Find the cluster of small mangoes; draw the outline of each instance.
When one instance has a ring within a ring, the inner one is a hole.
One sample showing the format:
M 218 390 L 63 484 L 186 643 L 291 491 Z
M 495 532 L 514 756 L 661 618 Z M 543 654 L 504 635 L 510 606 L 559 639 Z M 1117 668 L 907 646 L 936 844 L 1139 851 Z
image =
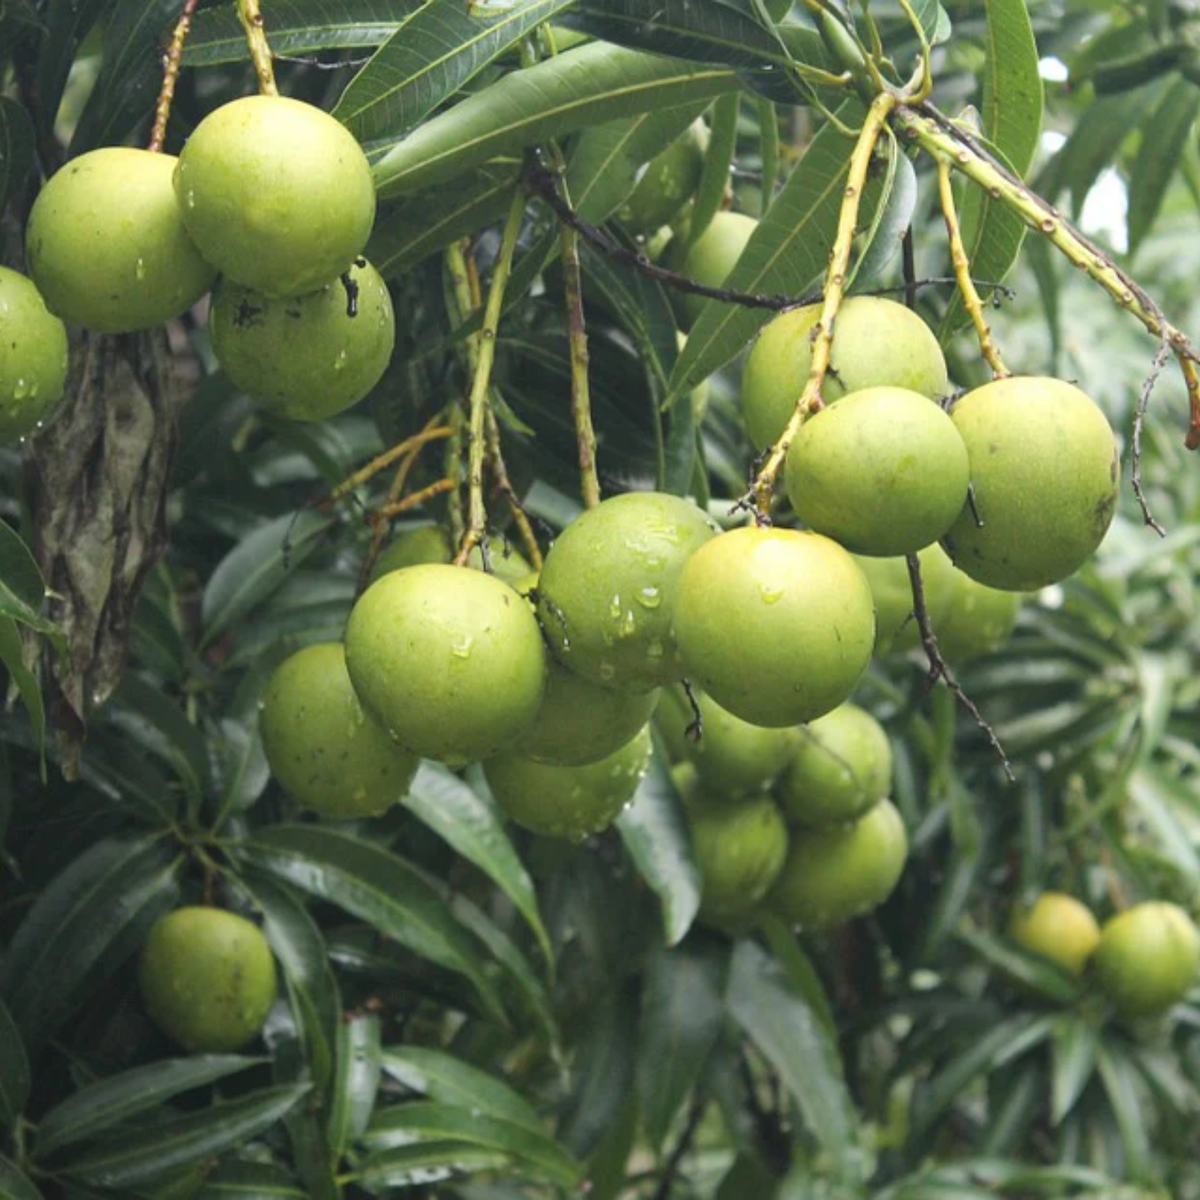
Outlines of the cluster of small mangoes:
M 209 323 L 213 351 L 234 385 L 272 411 L 296 419 L 322 419 L 360 400 L 381 377 L 391 356 L 396 328 L 389 292 L 380 275 L 362 256 L 375 216 L 375 192 L 369 165 L 357 141 L 339 122 L 317 107 L 280 96 L 254 95 L 222 105 L 201 121 L 178 156 L 125 147 L 98 148 L 66 163 L 42 188 L 31 211 L 25 243 L 30 280 L 13 271 L 0 270 L 0 309 L 8 331 L 0 355 L 0 440 L 11 441 L 38 429 L 62 395 L 66 372 L 66 321 L 100 333 L 126 333 L 151 328 L 180 316 L 212 289 Z
M 1026 949 L 1047 959 L 1072 976 L 1092 978 L 1118 1015 L 1125 1020 L 1153 1019 L 1183 999 L 1196 981 L 1200 963 L 1200 932 L 1186 912 L 1172 903 L 1153 901 L 1136 904 L 1114 915 L 1101 928 L 1090 910 L 1076 898 L 1059 892 L 1045 892 L 1030 905 L 1017 907 L 1010 917 L 1009 936 Z

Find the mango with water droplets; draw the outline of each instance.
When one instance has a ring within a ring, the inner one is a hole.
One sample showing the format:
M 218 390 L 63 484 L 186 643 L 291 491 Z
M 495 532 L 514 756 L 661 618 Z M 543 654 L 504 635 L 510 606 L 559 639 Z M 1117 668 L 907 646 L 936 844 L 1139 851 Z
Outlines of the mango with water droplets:
M 354 687 L 365 709 L 405 748 L 414 754 L 459 766 L 506 751 L 536 717 L 545 685 L 545 651 L 537 622 L 525 599 L 506 583 L 482 572 L 443 564 L 422 564 L 391 572 L 376 581 L 360 597 L 351 612 L 345 634 L 346 663 Z
M 364 249 L 375 218 L 375 192 L 370 166 L 359 144 L 344 126 L 320 108 L 288 97 L 253 95 L 230 101 L 207 115 L 191 134 L 180 155 L 173 178 L 181 218 L 203 255 L 229 279 L 272 297 L 303 295 L 334 281 Z
M 871 656 L 875 634 L 874 610 L 869 585 L 851 555 L 834 541 L 815 533 L 775 528 L 742 527 L 722 534 L 696 550 L 682 571 L 675 598 L 675 632 L 686 673 L 722 706 L 748 723 L 774 727 L 792 726 L 818 717 L 845 701 L 864 673 Z
M 395 335 L 395 319 L 387 286 L 376 270 L 366 263 L 351 267 L 348 274 L 355 292 L 352 306 L 350 294 L 340 278 L 304 296 L 272 299 L 229 280 L 222 280 L 213 293 L 210 322 L 213 351 L 233 383 L 264 407 L 277 414 L 299 420 L 320 420 L 342 411 L 364 397 L 381 378 L 391 358 Z
M 675 589 L 685 562 L 694 550 L 715 535 L 718 526 L 695 505 L 679 497 L 653 492 L 631 492 L 612 497 L 579 516 L 557 539 L 547 555 L 538 586 L 538 615 L 552 651 L 566 667 L 594 683 L 623 690 L 644 692 L 683 677 L 672 628 Z
M 35 431 L 62 397 L 68 366 L 68 342 L 66 329 L 61 320 L 48 311 L 41 295 L 32 281 L 15 270 L 0 266 L 0 444 L 11 443 Z
M 342 643 L 322 643 L 299 650 L 276 668 L 264 692 L 259 723 L 264 750 L 273 775 L 299 804 L 326 815 L 349 818 L 379 813 L 404 796 L 419 764 L 416 757 L 396 744 L 382 727 L 366 715 L 349 679 Z
M 99 332 L 121 333 L 150 328 L 183 314 L 207 292 L 216 278 L 216 268 L 203 257 L 184 227 L 172 188 L 173 156 L 125 147 L 107 147 L 89 152 L 67 162 L 42 188 L 31 212 L 26 235 L 27 267 L 49 309 L 63 319 Z
M 720 919 L 733 917 L 751 911 L 768 892 L 782 868 L 787 854 L 788 836 L 785 824 L 775 804 L 768 796 L 759 795 L 734 806 L 698 795 L 693 797 L 688 812 L 694 851 L 703 879 L 701 912 L 707 917 Z
M 532 832 L 577 841 L 608 827 L 632 798 L 648 766 L 651 750 L 650 732 L 645 727 L 628 742 L 598 761 L 583 765 L 562 765 L 540 762 L 518 753 L 494 757 L 484 764 L 484 773 L 497 803 L 513 821 Z
M 159 919 L 150 930 L 137 966 L 141 993 L 150 1016 L 163 1031 L 184 1048 L 197 1054 L 237 1051 L 255 1038 L 261 1029 L 276 996 L 276 971 L 271 949 L 259 927 L 239 915 L 213 907 L 195 906 L 177 909 Z
M 1112 429 L 1102 410 L 1080 389 L 1055 378 L 1013 377 L 992 381 L 959 398 L 950 415 L 968 450 L 972 498 L 942 540 L 955 565 L 978 582 L 1003 590 L 1028 591 L 1062 580 L 1082 566 L 1098 548 L 1115 514 L 1119 477 L 1118 453 Z

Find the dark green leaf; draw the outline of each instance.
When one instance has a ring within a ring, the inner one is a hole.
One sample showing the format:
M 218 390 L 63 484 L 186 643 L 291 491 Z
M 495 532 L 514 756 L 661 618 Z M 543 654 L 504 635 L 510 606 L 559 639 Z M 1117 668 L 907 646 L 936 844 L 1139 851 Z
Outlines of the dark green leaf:
M 384 1109 L 377 1113 L 361 1140 L 371 1152 L 378 1153 L 416 1142 L 425 1144 L 454 1141 L 504 1153 L 536 1175 L 560 1186 L 570 1187 L 578 1182 L 583 1167 L 574 1157 L 545 1134 L 469 1108 L 427 1101 L 418 1101 Z
M 74 860 L 39 896 L 22 921 L 11 942 L 0 983 L 12 1015 L 31 1049 L 52 1033 L 141 944 L 150 925 L 174 904 L 178 891 L 179 860 L 162 838 L 114 839 L 103 840 Z
M 46 724 L 45 709 L 40 684 L 37 677 L 24 663 L 21 639 L 14 618 L 0 615 L 0 660 L 6 669 L 29 716 L 36 750 L 40 756 L 44 753 Z
M 132 1132 L 106 1137 L 102 1146 L 66 1161 L 61 1170 L 87 1183 L 119 1190 L 150 1181 L 170 1171 L 196 1163 L 251 1140 L 275 1125 L 309 1090 L 307 1083 L 261 1089 L 188 1115 Z
M 1119 1050 L 1114 1042 L 1102 1042 L 1096 1049 L 1096 1063 L 1118 1127 L 1124 1151 L 1128 1176 L 1133 1179 L 1144 1179 L 1148 1176 L 1151 1159 L 1151 1134 L 1146 1122 L 1146 1109 L 1145 1098 L 1138 1086 L 1136 1073 L 1125 1051 Z
M 296 515 L 283 516 L 253 530 L 226 556 L 213 572 L 204 591 L 202 610 L 204 629 L 202 646 L 208 645 L 277 590 L 293 570 L 316 549 L 319 541 L 333 524 L 332 519 L 306 509 Z
M 307 1200 L 312 1200 L 287 1172 L 269 1163 L 233 1160 L 222 1163 L 196 1195 L 196 1200 Z
M 829 1037 L 837 1037 L 837 1026 L 827 993 L 815 968 L 794 934 L 780 918 L 769 914 L 760 924 L 760 928 L 775 959 L 793 991 L 804 1000 L 815 1017 L 821 1021 Z
M 504 1014 L 494 988 L 485 974 L 478 947 L 467 932 L 446 911 L 436 891 L 407 862 L 371 844 L 334 830 L 300 825 L 270 827 L 236 848 L 238 856 L 291 885 L 340 906 L 429 960 L 465 976 L 473 984 L 484 1004 L 502 1021 Z
M 22 1038 L 5 1005 L 0 1001 L 0 1132 L 11 1128 L 21 1114 L 28 1097 L 31 1080 L 29 1066 Z
M 43 580 L 32 555 L 20 537 L 7 523 L 0 521 L 0 615 L 7 616 L 40 632 L 57 635 L 57 628 L 41 615 L 45 590 Z
M 957 936 L 985 960 L 1002 971 L 1005 975 L 1022 986 L 1058 1003 L 1070 1003 L 1077 998 L 1080 990 L 1079 982 L 1047 959 L 1031 953 L 1012 943 L 992 936 L 984 932 L 963 928 Z
M 727 945 L 714 939 L 692 939 L 671 951 L 658 947 L 649 963 L 643 988 L 637 1064 L 637 1080 L 645 1129 L 652 1148 L 659 1151 L 677 1115 L 699 1078 L 725 1019 L 724 990 L 728 959 Z
M 408 17 L 347 86 L 332 113 L 363 141 L 410 130 L 486 66 L 532 30 L 570 6 L 575 0 L 523 0 L 494 6 L 462 4 L 459 0 L 429 0 Z
M 381 1076 L 380 1019 L 377 1015 L 360 1013 L 346 1016 L 338 1027 L 336 1045 L 336 1065 L 332 1103 L 329 1121 L 329 1143 L 334 1159 L 341 1159 L 350 1143 L 358 1138 L 370 1123 Z
M 96 23 L 113 4 L 113 0 L 51 0 L 43 8 L 45 31 L 39 50 L 36 75 L 36 92 L 47 118 L 52 124 L 58 112 L 63 91 L 80 45 Z
M 5 97 L 0 97 L 0 211 L 2 211 L 25 183 L 34 164 L 34 135 L 31 121 L 25 109 L 14 101 Z
M 1072 1014 L 1063 1016 L 1055 1031 L 1051 1047 L 1051 1098 L 1050 1117 L 1052 1124 L 1059 1125 L 1074 1107 L 1094 1071 L 1099 1040 L 1097 1030 L 1085 1020 Z
M 701 878 L 693 856 L 687 820 L 666 766 L 666 757 L 656 750 L 646 774 L 640 782 L 632 803 L 617 817 L 616 826 L 630 855 L 646 883 L 658 895 L 662 906 L 666 945 L 677 945 L 690 928 L 699 908 L 701 892 Z
M 487 874 L 510 899 L 535 933 L 547 963 L 553 963 L 553 951 L 539 913 L 533 883 L 512 846 L 496 811 L 446 767 L 423 762 L 401 803 L 448 842 L 457 852 Z
M 419 7 L 419 0 L 272 0 L 265 28 L 275 55 L 297 55 L 326 50 L 361 49 L 380 45 L 390 37 L 407 14 Z M 205 9 L 197 13 L 184 52 L 184 66 L 208 66 L 226 63 L 249 63 L 245 33 L 232 3 Z
M 701 237 L 724 202 L 730 182 L 730 170 L 735 154 L 740 106 L 740 96 L 736 92 L 718 98 L 713 107 L 711 122 L 711 135 L 704 159 L 701 177 L 694 196 L 688 218 L 687 233 L 688 242 L 693 243 Z
M 421 1185 L 426 1186 L 457 1175 L 504 1168 L 511 1163 L 507 1155 L 492 1149 L 460 1141 L 436 1141 L 410 1145 L 382 1152 L 365 1159 L 354 1177 L 360 1186 L 374 1193 L 391 1188 L 402 1188 Z
M 432 119 L 377 161 L 374 168 L 377 191 L 382 198 L 391 198 L 450 180 L 496 158 L 516 160 L 525 147 L 595 123 L 717 96 L 738 86 L 734 72 L 724 68 L 696 67 L 603 44 L 591 44 L 512 73 Z
M 155 1110 L 175 1096 L 239 1072 L 264 1061 L 260 1058 L 232 1055 L 197 1055 L 186 1058 L 169 1059 L 130 1069 L 84 1087 L 50 1110 L 38 1124 L 35 1150 L 38 1158 L 45 1158 L 63 1146 L 92 1138 L 99 1134 L 127 1123 L 138 1114 Z
M 884 188 L 885 202 L 876 208 L 874 218 L 865 236 L 865 247 L 852 269 L 853 289 L 861 291 L 876 286 L 901 250 L 903 236 L 912 221 L 918 197 L 916 171 L 889 131 L 888 142 L 888 180 Z
M 411 1046 L 384 1048 L 381 1067 L 389 1076 L 413 1091 L 445 1104 L 467 1107 L 535 1131 L 541 1131 L 542 1123 L 535 1111 L 522 1096 L 506 1084 L 484 1071 L 447 1053 L 429 1047 Z
M 1196 117 L 1200 110 L 1200 89 L 1186 79 L 1179 79 L 1174 82 L 1143 126 L 1137 156 L 1129 172 L 1129 192 L 1127 218 L 1129 252 L 1133 255 L 1142 243 L 1161 208 L 1169 183 L 1177 171 L 1186 141 L 1191 136 Z
M 9 1160 L 0 1155 L 0 1200 L 43 1200 L 42 1195 L 30 1180 Z
M 858 1182 L 863 1164 L 857 1146 L 857 1120 L 841 1073 L 836 1046 L 808 1005 L 788 987 L 776 963 L 752 941 L 742 940 L 735 944 L 728 989 L 728 1006 L 733 1017 L 776 1070 L 794 1098 L 805 1123 L 820 1142 L 828 1156 L 833 1177 L 844 1183 Z

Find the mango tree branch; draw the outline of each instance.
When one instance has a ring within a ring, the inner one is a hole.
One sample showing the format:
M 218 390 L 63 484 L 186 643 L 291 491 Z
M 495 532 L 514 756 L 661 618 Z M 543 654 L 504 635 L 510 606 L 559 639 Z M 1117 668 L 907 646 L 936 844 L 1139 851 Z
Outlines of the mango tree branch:
M 834 243 L 825 277 L 822 310 L 814 329 L 810 373 L 786 428 L 774 445 L 753 483 L 748 501 L 752 501 L 760 524 L 770 524 L 769 511 L 774 484 L 791 444 L 805 419 L 822 405 L 821 391 L 829 362 L 836 317 L 843 297 L 862 194 L 874 148 L 890 114 L 898 102 L 895 95 L 885 91 L 872 102 L 851 156 Z
M 519 188 L 514 192 L 494 269 L 479 337 L 478 354 L 468 404 L 468 505 L 467 524 L 455 561 L 456 565 L 466 565 L 471 549 L 482 543 L 486 528 L 486 513 L 483 494 L 483 471 L 486 443 L 486 414 L 491 372 L 494 361 L 496 336 L 516 245 L 525 211 L 526 197 L 524 190 Z
M 499 423 L 490 405 L 485 415 L 486 427 L 488 466 L 497 488 L 504 497 L 521 538 L 528 560 L 535 570 L 540 570 L 543 564 L 543 557 L 530 521 L 513 488 L 503 456 Z
M 198 0 L 185 0 L 163 61 L 163 79 L 155 108 L 155 119 L 147 149 L 153 152 L 160 152 L 163 148 L 168 121 L 180 70 L 183 47 L 189 32 Z
M 259 92 L 264 95 L 277 95 L 278 91 L 274 74 L 272 54 L 265 34 L 263 17 L 260 9 L 259 0 L 237 0 L 238 14 L 246 36 L 250 55 L 258 82 Z
M 970 263 L 963 241 L 954 199 L 950 164 L 943 158 L 938 158 L 937 165 L 939 196 L 947 232 L 952 264 L 960 294 L 975 327 L 982 354 L 997 379 L 1011 375 L 1004 364 L 984 314 L 982 302 L 970 273 Z
M 900 103 L 890 117 L 894 128 L 937 158 L 945 160 L 1051 241 L 1073 264 L 1083 270 L 1110 295 L 1119 306 L 1129 310 L 1153 335 L 1167 339 L 1181 368 L 1189 399 L 1189 424 L 1185 443 L 1190 450 L 1200 447 L 1200 375 L 1197 371 L 1198 356 L 1187 337 L 1169 322 L 1156 302 L 1100 248 L 1066 221 L 1051 204 L 1033 192 L 990 155 L 971 135 L 951 122 L 928 103 L 911 106 Z

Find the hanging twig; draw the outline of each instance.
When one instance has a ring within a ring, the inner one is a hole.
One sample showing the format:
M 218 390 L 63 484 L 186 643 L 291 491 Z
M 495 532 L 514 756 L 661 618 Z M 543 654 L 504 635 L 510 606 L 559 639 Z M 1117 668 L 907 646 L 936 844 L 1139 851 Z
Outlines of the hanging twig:
M 1144 490 L 1141 474 L 1143 426 L 1151 395 L 1159 377 L 1171 355 L 1171 346 L 1168 338 L 1164 335 L 1154 357 L 1151 368 L 1141 387 L 1134 415 L 1132 431 L 1131 484 L 1142 513 L 1145 525 L 1151 528 L 1161 537 L 1165 537 L 1165 529 L 1153 516 Z

